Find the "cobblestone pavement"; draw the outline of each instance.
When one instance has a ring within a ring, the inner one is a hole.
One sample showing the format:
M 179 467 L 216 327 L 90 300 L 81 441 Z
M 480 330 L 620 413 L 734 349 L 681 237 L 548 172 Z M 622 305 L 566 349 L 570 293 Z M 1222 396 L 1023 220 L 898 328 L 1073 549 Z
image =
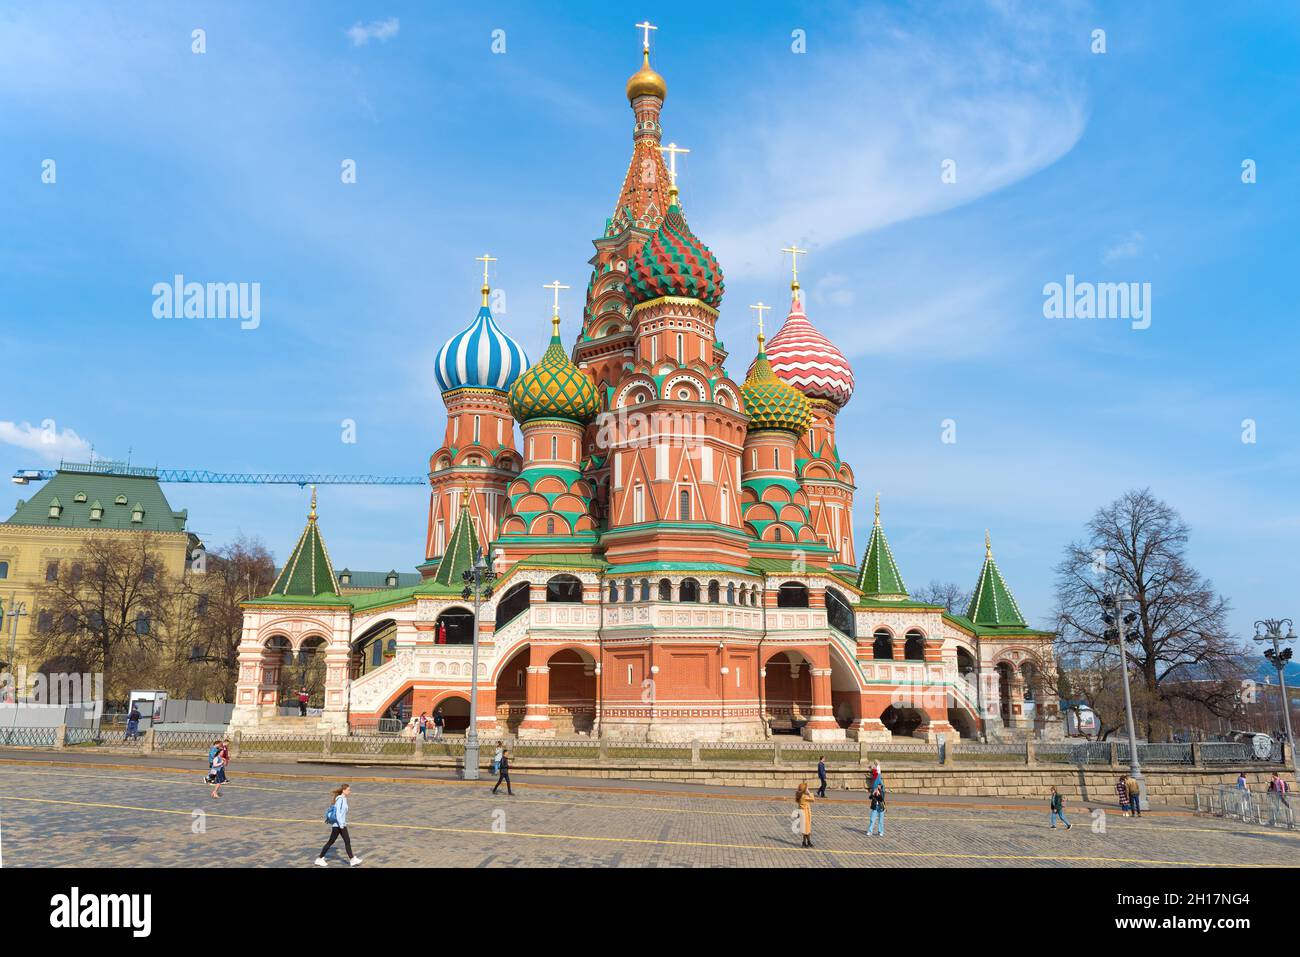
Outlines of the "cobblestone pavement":
M 309 867 L 329 832 L 322 819 L 333 781 L 354 776 L 349 831 L 366 866 L 725 867 L 854 866 L 1296 866 L 1300 861 L 1300 835 L 1185 815 L 1148 816 L 1139 820 L 1075 807 L 1070 831 L 1048 829 L 1046 809 L 988 808 L 974 802 L 954 807 L 899 802 L 887 811 L 888 836 L 866 836 L 866 811 L 860 797 L 819 800 L 814 809 L 813 850 L 801 849 L 790 797 L 675 791 L 652 793 L 572 787 L 549 781 L 517 782 L 516 796 L 491 795 L 491 783 L 441 780 L 364 782 L 365 771 L 301 779 L 245 776 L 236 765 L 219 801 L 202 785 L 201 759 L 192 774 L 157 768 L 120 769 L 6 764 L 0 767 L 0 848 L 5 866 L 164 867 L 168 866 Z M 343 866 L 341 842 L 331 854 L 331 866 Z

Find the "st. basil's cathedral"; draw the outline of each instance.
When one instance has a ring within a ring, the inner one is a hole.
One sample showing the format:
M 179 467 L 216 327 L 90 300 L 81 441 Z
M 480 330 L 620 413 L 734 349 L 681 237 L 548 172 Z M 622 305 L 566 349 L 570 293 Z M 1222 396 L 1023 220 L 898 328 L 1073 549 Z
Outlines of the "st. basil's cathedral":
M 571 348 L 565 348 L 557 292 L 550 343 L 536 363 L 493 319 L 485 258 L 482 303 L 472 322 L 438 351 L 433 372 L 448 413 L 442 444 L 430 457 L 426 551 L 417 576 L 391 573 L 376 582 L 331 564 L 314 501 L 305 528 L 268 596 L 246 602 L 233 728 L 273 727 L 296 660 L 320 661 L 320 729 L 375 729 L 440 709 L 453 732 L 468 724 L 475 614 L 463 595 L 465 571 L 484 553 L 497 576 L 479 617 L 477 716 L 482 736 L 588 736 L 651 740 L 741 740 L 794 731 L 811 740 L 1053 735 L 1061 733 L 1052 683 L 1051 633 L 1028 627 L 986 543 L 972 598 L 964 613 L 911 599 L 886 539 L 879 501 L 859 563 L 853 533 L 855 474 L 836 444 L 837 418 L 854 394 L 854 370 L 806 315 L 796 269 L 788 316 L 769 341 L 761 331 L 743 383 L 727 373 L 728 351 L 715 330 L 725 290 L 722 265 L 689 226 L 662 141 L 666 81 L 651 68 L 648 44 L 626 90 L 634 119 L 632 154 L 614 209 L 597 239 L 580 327 Z

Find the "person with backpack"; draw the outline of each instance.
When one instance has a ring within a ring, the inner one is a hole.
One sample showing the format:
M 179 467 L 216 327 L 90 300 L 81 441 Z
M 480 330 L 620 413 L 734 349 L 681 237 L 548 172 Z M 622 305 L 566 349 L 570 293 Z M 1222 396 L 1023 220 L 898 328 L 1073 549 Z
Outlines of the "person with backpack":
M 1272 774 L 1268 787 L 1269 792 L 1276 795 L 1278 801 L 1289 809 L 1290 805 L 1287 796 L 1288 786 L 1285 780 L 1275 770 Z
M 502 749 L 497 763 L 498 771 L 498 779 L 492 790 L 492 794 L 496 794 L 502 782 L 506 784 L 509 796 L 513 796 L 511 781 L 509 775 L 509 750 Z
M 325 822 L 331 826 L 330 836 L 314 863 L 322 867 L 328 866 L 325 857 L 338 838 L 342 837 L 349 865 L 354 867 L 362 864 L 362 859 L 354 855 L 347 826 L 350 789 L 350 785 L 345 783 L 331 793 L 333 800 L 325 815 Z
M 210 785 L 214 783 L 215 773 L 214 763 L 221 750 L 221 739 L 214 739 L 214 743 L 210 746 L 208 754 L 208 769 L 204 779 L 204 783 Z
M 815 799 L 809 790 L 807 782 L 801 781 L 796 789 L 795 800 L 801 818 L 802 838 L 802 847 L 809 848 L 813 847 L 811 839 L 811 807 Z
M 819 786 L 817 794 L 819 798 L 826 798 L 827 778 L 825 758 L 823 754 L 819 759 L 817 767 L 817 773 L 819 781 Z
M 867 836 L 872 836 L 879 824 L 879 836 L 885 836 L 884 824 L 885 808 L 885 788 L 882 781 L 874 787 L 870 795 L 870 807 L 869 824 Z
M 128 716 L 126 731 L 126 736 L 127 740 L 133 740 L 139 737 L 139 723 L 141 715 L 137 707 L 133 705 Z
M 434 729 L 434 736 L 435 740 L 441 740 L 445 721 L 441 708 L 435 709 L 433 717 Z
M 1065 818 L 1063 812 L 1064 799 L 1055 786 L 1051 786 L 1050 809 L 1049 819 L 1051 829 L 1057 829 L 1056 820 L 1058 817 L 1068 831 L 1072 826 Z
M 1121 810 L 1124 817 L 1130 816 L 1130 797 L 1125 776 L 1121 775 L 1116 785 L 1116 790 L 1119 800 Z

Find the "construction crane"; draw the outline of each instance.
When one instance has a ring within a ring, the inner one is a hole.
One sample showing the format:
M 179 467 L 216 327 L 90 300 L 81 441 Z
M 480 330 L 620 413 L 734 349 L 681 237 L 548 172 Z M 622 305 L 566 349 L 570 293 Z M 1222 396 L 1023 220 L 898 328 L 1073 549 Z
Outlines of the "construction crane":
M 53 478 L 59 470 L 88 474 L 153 478 L 161 482 L 176 483 L 233 484 L 245 485 L 262 484 L 283 484 L 304 487 L 308 485 L 384 485 L 388 486 L 427 485 L 429 480 L 423 476 L 385 476 L 358 474 L 284 473 L 246 473 L 224 472 L 196 469 L 163 469 L 152 467 L 133 466 L 119 461 L 102 460 L 89 463 L 75 463 L 61 462 L 58 469 L 19 469 L 12 477 L 13 484 L 24 485 Z

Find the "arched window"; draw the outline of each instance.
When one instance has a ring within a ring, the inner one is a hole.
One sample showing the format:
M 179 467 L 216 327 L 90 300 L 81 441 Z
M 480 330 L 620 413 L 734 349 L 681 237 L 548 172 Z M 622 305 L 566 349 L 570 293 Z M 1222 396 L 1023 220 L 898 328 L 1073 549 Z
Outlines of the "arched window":
M 779 542 L 783 541 L 782 526 L 776 525 L 773 530 L 774 541 Z
M 473 614 L 469 609 L 462 607 L 454 607 L 446 610 L 438 616 L 435 635 L 441 637 L 444 625 L 446 630 L 446 637 L 445 644 L 452 645 L 469 645 L 473 643 L 473 627 L 474 623 Z
M 624 601 L 635 601 L 635 597 L 634 582 L 630 579 L 624 581 Z
M 658 600 L 663 601 L 670 601 L 672 598 L 672 586 L 669 579 L 665 578 L 659 580 L 658 585 Z
M 757 585 L 750 588 L 750 605 L 756 607 L 759 605 L 759 589 Z
M 547 581 L 546 602 L 565 602 L 580 603 L 582 599 L 582 585 L 580 580 L 574 576 L 566 574 L 561 574 L 553 577 Z
M 904 659 L 911 661 L 923 661 L 925 657 L 925 639 L 919 631 L 914 629 L 908 631 L 905 638 Z
M 649 601 L 651 596 L 650 584 L 648 579 L 640 579 L 640 601 Z
M 727 603 L 734 605 L 736 602 L 736 587 L 734 582 L 729 582 L 727 588 Z
M 779 586 L 777 606 L 783 608 L 809 608 L 809 591 L 805 584 L 797 582 L 786 582 Z
M 146 636 L 150 634 L 151 627 L 149 614 L 142 612 L 136 615 L 135 624 L 135 633 L 139 636 Z
M 496 609 L 496 624 L 497 630 L 527 608 L 530 602 L 530 588 L 528 582 L 522 582 L 513 586 L 499 599 Z
M 956 654 L 957 666 L 960 674 L 964 676 L 973 676 L 975 669 L 975 664 L 973 656 L 966 649 L 958 647 Z
M 874 634 L 873 649 L 873 658 L 879 660 L 893 660 L 893 642 L 891 633 L 886 629 L 882 628 L 876 630 Z
M 549 537 L 555 534 L 555 519 L 552 517 L 548 517 L 546 521 L 546 533 Z
M 1031 662 L 1026 661 L 1020 667 L 1020 672 L 1023 683 L 1023 699 L 1026 703 L 1035 701 L 1035 687 L 1037 683 L 1037 677 L 1036 670 Z
M 689 489 L 684 488 L 679 491 L 679 519 L 685 521 L 691 519 L 690 498 L 690 493 Z
M 695 579 L 687 578 L 682 581 L 679 587 L 679 602 L 699 602 L 699 583 Z
M 617 603 L 619 598 L 618 591 L 618 586 L 616 581 L 612 580 L 609 583 L 608 599 L 610 603 Z
M 707 587 L 708 603 L 719 603 L 720 599 L 720 583 L 716 580 L 711 580 Z
M 8 579 L 9 563 L 6 561 L 0 561 L 0 579 Z
M 848 602 L 844 595 L 836 589 L 829 588 L 825 589 L 825 600 L 828 622 L 832 627 L 849 637 L 854 637 L 854 615 Z
M 778 470 L 781 468 L 780 448 L 773 448 L 773 456 L 774 468 Z

